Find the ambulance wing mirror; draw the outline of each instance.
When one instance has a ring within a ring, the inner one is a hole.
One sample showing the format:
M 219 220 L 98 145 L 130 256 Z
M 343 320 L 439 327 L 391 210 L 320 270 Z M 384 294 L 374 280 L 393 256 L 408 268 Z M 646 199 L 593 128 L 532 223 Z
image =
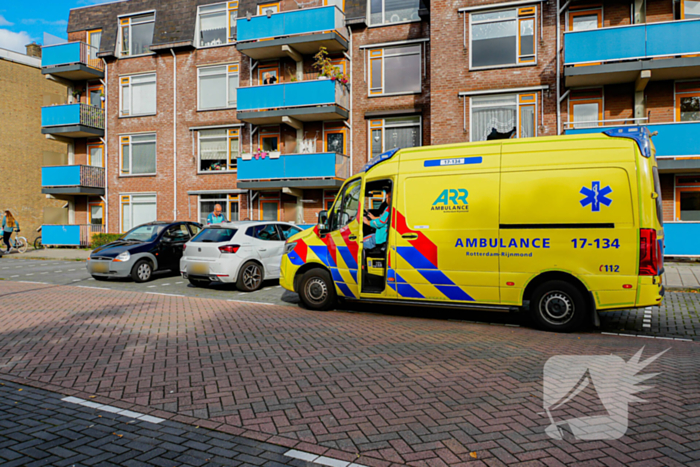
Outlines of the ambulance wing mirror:
M 327 226 L 328 214 L 327 210 L 324 210 L 319 212 L 318 217 L 318 221 L 319 231 L 323 231 L 327 230 Z

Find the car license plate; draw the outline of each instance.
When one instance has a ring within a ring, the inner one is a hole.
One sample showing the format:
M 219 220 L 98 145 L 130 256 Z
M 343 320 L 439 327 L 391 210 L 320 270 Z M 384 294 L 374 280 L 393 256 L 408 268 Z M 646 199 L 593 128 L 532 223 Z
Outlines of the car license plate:
M 108 273 L 109 271 L 109 264 L 107 263 L 94 263 L 93 268 L 93 272 L 96 273 Z
M 209 269 L 207 264 L 199 263 L 195 263 L 191 265 L 189 273 L 191 274 L 198 275 L 205 275 L 209 273 Z

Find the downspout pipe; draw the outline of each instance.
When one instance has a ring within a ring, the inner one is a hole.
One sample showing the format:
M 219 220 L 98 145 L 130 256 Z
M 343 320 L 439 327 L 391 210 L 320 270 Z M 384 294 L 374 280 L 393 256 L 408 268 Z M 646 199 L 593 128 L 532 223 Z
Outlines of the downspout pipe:
M 106 60 L 102 59 L 104 70 L 104 82 L 103 80 L 104 98 L 105 126 L 105 134 L 103 142 L 103 161 L 105 173 L 105 194 L 103 199 L 104 203 L 104 218 L 105 232 L 109 232 L 109 171 L 108 144 L 109 140 L 108 133 L 109 109 L 108 88 L 108 66 Z
M 557 18 L 556 19 L 556 86 L 557 126 L 556 133 L 557 135 L 561 134 L 561 105 L 560 98 L 561 94 L 560 85 L 560 69 L 561 65 L 560 61 L 561 43 L 561 23 L 560 0 L 557 0 L 555 5 Z
M 178 216 L 177 211 L 177 59 L 173 49 L 170 49 L 173 59 L 173 220 L 177 220 Z

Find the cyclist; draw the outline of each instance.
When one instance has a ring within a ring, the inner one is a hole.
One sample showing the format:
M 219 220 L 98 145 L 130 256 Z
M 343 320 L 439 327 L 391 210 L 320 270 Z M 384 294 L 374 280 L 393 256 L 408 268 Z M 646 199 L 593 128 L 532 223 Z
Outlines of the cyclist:
M 9 254 L 11 249 L 11 245 L 10 240 L 12 233 L 15 231 L 20 232 L 19 222 L 15 219 L 10 210 L 6 210 L 2 221 L 3 237 L 4 242 L 7 247 L 7 253 Z

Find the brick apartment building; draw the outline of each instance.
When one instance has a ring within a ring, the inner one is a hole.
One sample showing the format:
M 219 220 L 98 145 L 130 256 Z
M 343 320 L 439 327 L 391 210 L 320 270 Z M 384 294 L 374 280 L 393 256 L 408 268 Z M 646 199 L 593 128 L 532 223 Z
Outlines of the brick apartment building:
M 46 222 L 69 223 L 69 210 L 66 201 L 51 199 L 41 191 L 41 173 L 37 168 L 63 159 L 66 155 L 66 144 L 59 141 L 49 140 L 41 135 L 40 110 L 41 106 L 65 100 L 67 93 L 66 86 L 56 81 L 45 79 L 41 71 L 41 48 L 36 44 L 29 44 L 26 55 L 0 48 L 0 100 L 3 104 L 3 117 L 0 122 L 0 209 L 11 209 L 18 218 L 23 235 L 31 241 L 40 234 L 36 230 Z
M 605 130 L 612 126 L 643 124 L 658 132 L 656 137 L 671 250 L 696 227 L 692 221 L 700 218 L 700 172 L 697 125 L 700 115 L 700 58 L 698 49 L 700 1 L 642 0 L 591 2 L 576 1 L 392 0 L 245 0 L 223 2 L 219 0 L 127 0 L 71 10 L 68 29 L 70 43 L 52 48 L 88 51 L 45 65 L 44 72 L 56 74 L 62 66 L 93 69 L 93 77 L 73 84 L 84 91 L 80 98 L 103 114 L 105 198 L 103 221 L 110 232 L 120 232 L 146 220 L 176 218 L 202 221 L 218 202 L 231 219 L 276 219 L 314 225 L 318 212 L 329 205 L 343 181 L 360 170 L 371 157 L 392 148 L 513 137 L 530 137 Z M 322 46 L 328 51 L 333 80 L 312 64 Z M 75 140 L 75 160 L 86 160 L 93 140 Z M 105 82 L 104 101 L 95 106 L 89 97 Z M 87 199 L 83 218 L 88 223 L 96 223 Z M 60 124 L 43 131 L 59 132 Z

